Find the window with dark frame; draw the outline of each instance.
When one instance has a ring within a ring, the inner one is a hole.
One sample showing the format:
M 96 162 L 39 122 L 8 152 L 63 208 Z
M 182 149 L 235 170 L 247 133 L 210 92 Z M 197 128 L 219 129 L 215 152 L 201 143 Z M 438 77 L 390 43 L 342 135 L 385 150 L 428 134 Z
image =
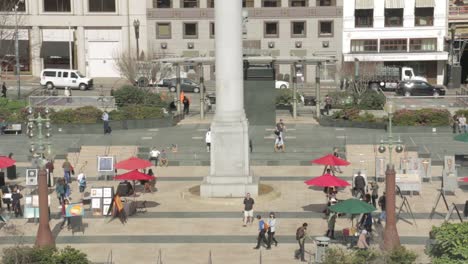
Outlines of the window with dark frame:
M 262 0 L 262 7 L 280 7 L 281 5 L 280 0 Z
M 385 11 L 385 26 L 388 27 L 399 27 L 403 26 L 403 8 L 386 8 Z
M 319 21 L 319 36 L 324 37 L 334 36 L 333 35 L 333 21 Z
M 356 9 L 355 12 L 355 27 L 363 27 L 361 28 L 369 27 L 373 27 L 373 9 Z
M 380 42 L 380 52 L 384 52 L 382 53 L 389 52 L 407 52 L 407 39 L 381 39 Z
M 292 22 L 291 23 L 291 36 L 294 37 L 306 37 L 306 22 L 304 21 L 294 21 Z
M 153 7 L 156 8 L 172 8 L 172 0 L 153 0 Z
M 415 11 L 415 25 L 418 26 L 433 26 L 434 18 L 434 8 L 417 8 L 416 6 Z
M 214 22 L 210 22 L 210 38 L 214 38 L 215 36 L 215 24 Z
M 25 7 L 25 2 L 21 3 L 21 1 L 19 4 L 18 1 L 19 0 L 4 0 L 0 1 L 0 12 L 9 12 L 14 11 L 14 8 L 18 2 L 18 7 L 17 11 L 20 12 L 25 12 L 26 8 Z
M 336 6 L 336 0 L 316 0 L 316 6 Z
M 198 27 L 196 22 L 191 22 L 189 23 L 184 23 L 183 26 L 183 35 L 184 39 L 194 39 L 198 38 Z
M 215 2 L 214 4 L 215 0 L 208 0 L 207 5 L 208 8 L 214 8 L 215 6 Z
M 376 40 L 351 40 L 351 52 L 354 53 L 376 53 L 378 50 L 378 41 Z
M 308 0 L 289 0 L 289 6 L 292 7 L 304 7 L 308 6 Z
M 156 26 L 156 35 L 157 39 L 171 39 L 171 23 L 167 22 L 163 22 L 165 23 L 157 23 Z
M 279 36 L 279 23 L 277 22 L 264 22 L 264 37 L 267 38 L 278 38 Z
M 198 8 L 199 6 L 199 0 L 181 0 L 181 7 L 184 8 Z
M 88 0 L 88 8 L 89 12 L 116 12 L 116 5 L 115 0 Z
M 44 3 L 44 12 L 71 12 L 71 0 L 44 0 L 43 5 Z
M 243 8 L 253 8 L 254 6 L 254 0 L 243 0 L 242 3 Z
M 423 52 L 436 51 L 437 49 L 437 39 L 435 38 L 428 38 L 426 39 L 410 39 L 410 51 L 415 52 Z

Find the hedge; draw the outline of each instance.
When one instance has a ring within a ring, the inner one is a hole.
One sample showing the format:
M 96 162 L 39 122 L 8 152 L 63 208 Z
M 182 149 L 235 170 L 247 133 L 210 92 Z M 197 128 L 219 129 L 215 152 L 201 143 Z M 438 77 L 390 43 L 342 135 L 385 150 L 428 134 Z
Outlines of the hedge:
M 468 263 L 468 222 L 458 223 L 450 223 L 446 222 L 439 227 L 433 227 L 430 233 L 431 238 L 435 239 L 435 244 L 431 246 L 428 253 L 433 259 L 433 263 L 440 264 L 457 264 Z
M 41 248 L 37 247 L 21 246 L 16 246 L 12 247 L 3 249 L 2 263 L 7 264 L 29 264 L 33 263 L 42 264 L 84 264 L 91 263 L 88 258 L 86 254 L 76 249 L 72 248 L 68 246 L 60 250 L 52 247 Z
M 393 117 L 393 124 L 397 126 L 447 126 L 450 124 L 451 116 L 450 111 L 443 109 L 438 109 L 427 108 L 423 109 L 415 110 L 410 110 L 404 109 L 396 111 Z

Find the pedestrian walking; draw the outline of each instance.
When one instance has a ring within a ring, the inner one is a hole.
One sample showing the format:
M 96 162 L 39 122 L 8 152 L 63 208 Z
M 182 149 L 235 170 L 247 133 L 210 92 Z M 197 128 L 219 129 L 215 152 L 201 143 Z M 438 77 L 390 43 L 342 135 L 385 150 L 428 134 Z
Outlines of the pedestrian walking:
M 467 129 L 466 118 L 463 114 L 459 116 L 458 120 L 458 124 L 459 128 L 458 127 L 459 133 L 462 133 L 463 130 L 463 133 L 467 133 Z
M 188 98 L 189 97 L 184 96 L 183 99 L 182 104 L 183 102 L 183 110 L 184 114 L 188 115 L 189 113 L 190 102 Z
M 64 175 L 65 183 L 67 184 L 71 182 L 71 175 L 73 171 L 73 168 L 70 162 L 69 162 L 67 158 L 66 158 L 63 164 L 62 163 L 62 167 L 64 171 Z
M 109 113 L 108 115 L 107 111 L 104 111 L 101 118 L 103 120 L 103 124 L 104 134 L 111 134 L 112 130 L 110 126 L 109 125 Z
M 283 138 L 281 135 L 281 132 L 280 135 L 277 136 L 275 140 L 274 151 L 277 152 L 282 151 L 280 152 L 285 152 L 285 146 Z
M 15 217 L 19 217 L 17 216 L 23 217 L 23 214 L 20 201 L 23 197 L 22 193 L 21 195 L 19 188 L 15 186 L 13 189 L 11 197 L 12 201 L 12 208 L 15 214 Z
M 268 231 L 268 244 L 271 248 L 272 240 L 275 244 L 276 247 L 278 245 L 278 241 L 276 240 L 275 235 L 277 224 L 277 222 L 276 217 L 274 212 L 270 212 L 270 217 L 268 221 L 269 228 Z
M 337 216 L 337 213 L 335 212 L 331 212 L 329 215 L 327 223 L 328 225 L 328 229 L 326 235 L 328 237 L 331 239 L 335 239 L 334 234 L 335 225 Z
M 378 203 L 381 208 L 381 213 L 379 217 L 378 223 L 379 223 L 380 225 L 382 220 L 386 220 L 386 193 L 384 192 L 382 196 L 379 198 Z
M 211 150 L 211 129 L 209 128 L 207 132 L 206 131 L 205 140 L 207 152 L 210 152 Z
M 276 125 L 276 130 L 279 131 L 279 132 L 284 134 L 284 133 L 286 129 L 286 127 L 283 121 L 283 119 L 280 119 L 278 123 Z
M 87 182 L 85 174 L 83 172 L 78 174 L 77 179 L 79 190 L 80 193 L 82 198 L 83 198 L 84 192 L 86 188 L 87 184 Z
M 259 249 L 262 242 L 265 245 L 267 250 L 271 249 L 270 245 L 268 241 L 265 236 L 266 233 L 269 227 L 267 223 L 262 219 L 260 215 L 257 215 L 258 225 L 258 229 L 259 233 L 258 235 L 256 248 L 255 246 L 254 249 Z
M 337 172 L 339 173 L 343 173 L 343 172 L 340 167 L 341 166 L 333 166 L 332 169 Z M 340 158 L 339 152 L 338 148 L 334 148 L 333 153 L 334 156 L 338 158 Z
M 153 147 L 149 154 L 149 159 L 150 161 L 154 161 L 154 165 L 157 167 L 158 166 L 160 151 L 155 147 Z
M 361 219 L 360 224 L 361 229 L 363 229 L 367 230 L 368 233 L 372 232 L 372 222 L 373 224 L 372 214 L 370 213 L 365 213 Z
M 303 223 L 303 225 L 297 229 L 296 234 L 296 241 L 297 239 L 299 245 L 299 249 L 295 251 L 295 258 L 297 259 L 301 258 L 299 259 L 303 262 L 307 261 L 305 259 L 305 242 L 306 238 L 310 239 L 312 241 L 314 240 L 308 235 L 307 230 L 308 225 L 307 223 Z
M 358 240 L 357 245 L 360 250 L 366 250 L 370 247 L 369 246 L 367 242 L 367 230 L 363 229 L 365 230 L 362 230 L 359 236 Z
M 452 126 L 453 134 L 456 134 L 456 132 L 458 128 L 459 124 L 458 120 L 458 116 L 455 114 L 452 118 Z
M 5 185 L 6 186 L 1 187 L 2 197 L 1 195 L 3 203 L 5 203 L 7 207 L 8 212 L 11 212 L 11 188 L 10 190 L 9 186 Z
M 67 103 L 71 103 L 72 101 L 71 97 L 72 95 L 71 89 L 69 87 L 65 87 L 64 90 L 64 96 L 68 98 L 66 99 Z
M 61 178 L 59 179 L 58 180 L 55 189 L 57 197 L 59 201 L 59 204 L 62 204 L 65 197 L 65 185 L 64 180 L 65 179 Z
M 243 202 L 244 206 L 244 228 L 249 222 L 252 223 L 253 223 L 253 211 L 254 199 L 252 198 L 251 197 L 250 193 L 247 193 L 245 197 Z
M 48 187 L 52 187 L 54 184 L 54 178 L 53 174 L 54 170 L 54 160 L 50 159 L 46 164 L 45 166 L 47 170 L 48 183 Z
M 372 195 L 371 197 L 373 206 L 377 208 L 376 202 L 378 201 L 378 194 L 379 186 L 377 182 L 372 180 L 370 190 L 371 188 Z
M 332 106 L 332 101 L 331 97 L 327 94 L 325 97 L 324 102 L 325 103 L 324 112 L 326 112 L 326 115 L 329 115 L 329 111 L 331 110 Z
M 67 228 L 70 229 L 70 217 L 67 217 L 66 214 L 66 208 L 69 204 L 69 200 L 68 199 L 64 199 L 64 200 L 61 204 L 61 213 L 63 218 L 63 222 L 61 224 L 60 228 L 63 229 L 65 224 L 66 222 L 67 224 Z
M 161 167 L 166 167 L 168 166 L 168 162 L 167 153 L 165 149 L 162 149 L 160 154 L 159 157 L 159 163 Z
M 2 91 L 1 91 L 3 99 L 4 98 L 6 98 L 7 90 L 6 84 L 7 83 L 3 82 L 2 87 Z
M 361 175 L 361 172 L 358 172 L 357 176 L 354 178 L 354 182 L 355 196 L 359 198 L 363 198 L 365 194 L 366 182 L 365 178 Z M 358 196 L 359 195 L 361 196 Z

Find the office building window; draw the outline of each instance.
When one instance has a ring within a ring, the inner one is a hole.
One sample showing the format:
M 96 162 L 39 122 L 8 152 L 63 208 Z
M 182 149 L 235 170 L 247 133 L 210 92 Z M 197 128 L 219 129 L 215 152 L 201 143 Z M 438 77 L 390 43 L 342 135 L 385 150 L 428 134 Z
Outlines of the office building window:
M 306 37 L 306 22 L 304 21 L 295 21 L 291 22 L 291 37 Z
M 333 21 L 319 21 L 319 30 L 318 30 L 320 38 L 321 37 L 329 37 L 333 36 Z
M 116 12 L 116 7 L 115 0 L 89 0 L 88 2 L 88 6 L 89 12 Z
M 355 12 L 355 27 L 373 27 L 373 9 L 356 9 Z
M 388 27 L 399 27 L 403 26 L 403 8 L 386 8 L 385 11 L 385 26 Z
M 214 8 L 215 2 L 214 4 L 215 0 L 208 0 L 207 5 L 208 8 Z
M 433 26 L 434 14 L 434 8 L 415 8 L 415 25 L 418 26 Z
M 280 0 L 262 0 L 262 7 L 280 7 L 281 5 Z
M 289 6 L 292 7 L 304 7 L 308 6 L 308 0 L 289 0 Z
M 214 38 L 215 34 L 215 24 L 214 22 L 210 22 L 210 38 Z
M 279 26 L 278 22 L 264 22 L 264 37 L 267 38 L 278 38 L 279 36 Z
M 381 39 L 380 42 L 380 51 L 383 52 L 406 52 L 407 50 L 407 39 Z
M 153 0 L 153 7 L 156 8 L 172 8 L 172 0 Z
M 70 12 L 71 10 L 71 0 L 44 0 L 44 11 L 47 12 Z
M 184 39 L 194 39 L 198 38 L 198 24 L 193 22 L 194 23 L 184 23 L 183 26 L 183 35 Z
M 354 53 L 368 53 L 377 52 L 378 50 L 378 44 L 377 40 L 351 40 L 351 52 Z
M 18 3 L 18 7 L 17 11 L 20 12 L 24 12 L 25 10 L 25 2 L 22 3 L 17 0 L 4 0 L 0 1 L 0 12 L 10 12 L 13 10 L 14 10 L 16 4 Z
M 242 1 L 243 7 L 244 8 L 253 8 L 254 6 L 254 0 L 244 0 Z
M 198 8 L 199 6 L 199 1 L 197 0 L 181 0 L 181 5 L 179 5 L 183 8 Z
M 437 39 L 435 38 L 432 38 L 428 39 L 410 39 L 410 51 L 420 52 L 435 51 L 437 50 Z
M 336 6 L 336 0 L 316 0 L 316 6 Z
M 157 23 L 156 26 L 156 33 L 157 39 L 170 39 L 171 37 L 171 24 L 169 23 Z

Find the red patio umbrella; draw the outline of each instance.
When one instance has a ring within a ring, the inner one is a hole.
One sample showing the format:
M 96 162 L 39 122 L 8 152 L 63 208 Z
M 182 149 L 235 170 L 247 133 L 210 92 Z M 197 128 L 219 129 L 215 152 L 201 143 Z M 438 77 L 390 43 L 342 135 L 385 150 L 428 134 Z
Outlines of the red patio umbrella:
M 114 179 L 117 180 L 130 180 L 134 181 L 139 180 L 151 180 L 155 178 L 154 176 L 151 176 L 140 172 L 136 170 L 132 170 L 132 171 L 119 175 L 115 176 Z
M 343 187 L 351 185 L 346 181 L 339 178 L 333 175 L 329 174 L 324 174 L 324 175 L 310 179 L 304 182 L 305 183 L 310 186 L 329 187 L 335 186 L 336 187 Z
M 459 181 L 464 182 L 468 182 L 468 177 L 464 177 L 460 179 L 459 180 Z
M 150 167 L 153 165 L 150 161 L 142 159 L 135 157 L 131 157 L 131 158 L 118 162 L 115 166 L 116 170 L 117 169 L 134 170 L 148 168 L 146 167 Z
M 351 164 L 347 161 L 330 154 L 327 155 L 322 157 L 311 161 L 311 163 L 319 164 L 323 165 L 332 166 L 346 166 Z
M 0 156 L 0 169 L 7 168 L 15 164 L 16 162 L 16 161 L 12 159 L 5 156 Z

